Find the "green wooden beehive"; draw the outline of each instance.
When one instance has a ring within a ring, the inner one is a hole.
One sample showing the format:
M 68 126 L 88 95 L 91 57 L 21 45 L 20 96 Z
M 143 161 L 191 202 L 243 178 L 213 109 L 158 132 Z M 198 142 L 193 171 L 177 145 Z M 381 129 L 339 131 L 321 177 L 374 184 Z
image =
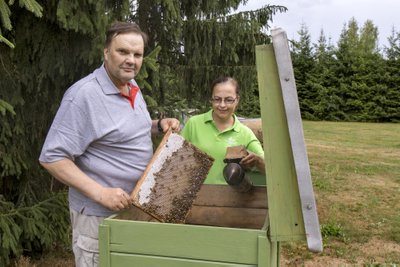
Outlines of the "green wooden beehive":
M 238 193 L 227 185 L 203 185 L 185 224 L 158 223 L 133 208 L 105 219 L 99 229 L 100 263 L 102 267 L 141 266 L 169 266 L 174 267 L 211 266 L 279 266 L 279 243 L 285 241 L 306 240 L 310 251 L 322 251 L 322 243 L 308 163 L 292 66 L 286 33 L 279 29 L 272 31 L 272 45 L 256 46 L 257 71 L 260 96 L 262 127 L 267 179 L 263 176 L 261 184 L 248 193 Z

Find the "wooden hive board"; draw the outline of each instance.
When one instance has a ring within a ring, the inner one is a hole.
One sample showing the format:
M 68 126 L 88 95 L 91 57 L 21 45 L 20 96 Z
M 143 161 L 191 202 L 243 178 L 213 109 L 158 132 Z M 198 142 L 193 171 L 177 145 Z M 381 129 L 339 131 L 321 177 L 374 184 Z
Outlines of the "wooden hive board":
M 211 167 L 214 160 L 209 156 L 195 147 L 178 134 L 167 132 L 157 149 L 139 181 L 132 192 L 131 196 L 134 201 L 134 205 L 162 222 L 177 223 L 184 223 L 187 215 L 192 207 L 193 202 Z
M 187 224 L 226 227 L 254 229 L 261 229 L 268 221 L 268 211 L 266 187 L 262 186 L 255 186 L 250 191 L 243 193 L 236 190 L 228 185 L 203 184 L 194 201 L 191 209 L 187 216 L 185 223 Z M 125 220 L 146 221 L 157 222 L 158 220 L 133 205 L 128 209 L 124 210 L 117 215 L 114 219 Z

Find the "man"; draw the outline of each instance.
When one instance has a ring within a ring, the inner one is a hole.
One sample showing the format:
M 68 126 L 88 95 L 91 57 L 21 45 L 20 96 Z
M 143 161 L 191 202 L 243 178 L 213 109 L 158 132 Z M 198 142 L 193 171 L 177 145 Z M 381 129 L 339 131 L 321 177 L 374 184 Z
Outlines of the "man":
M 118 22 L 112 25 L 106 34 L 103 65 L 92 73 L 77 82 L 66 91 L 45 142 L 39 160 L 41 165 L 59 180 L 69 186 L 69 204 L 73 234 L 73 248 L 76 266 L 98 266 L 98 226 L 104 218 L 129 206 L 132 202 L 130 194 L 152 156 L 153 147 L 150 135 L 165 131 L 169 128 L 176 131 L 179 129 L 179 120 L 173 119 L 151 120 L 141 92 L 133 78 L 138 74 L 143 62 L 144 46 L 147 41 L 147 35 L 141 31 L 138 25 L 132 23 Z

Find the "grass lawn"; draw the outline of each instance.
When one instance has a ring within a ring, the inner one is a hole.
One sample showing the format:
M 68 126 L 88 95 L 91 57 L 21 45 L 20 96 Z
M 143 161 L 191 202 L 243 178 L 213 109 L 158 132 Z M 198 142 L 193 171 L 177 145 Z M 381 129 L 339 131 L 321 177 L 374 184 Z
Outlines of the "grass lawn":
M 398 266 L 400 262 L 400 124 L 345 123 L 339 122 L 317 122 L 305 121 L 303 125 L 313 182 L 322 234 L 324 241 L 324 253 L 315 254 L 308 251 L 303 243 L 286 243 L 282 245 L 281 266 L 319 266 L 358 265 L 374 264 Z M 30 261 L 24 257 L 18 266 L 73 266 L 71 251 L 64 248 L 64 252 L 46 254 L 41 260 Z M 28 265 L 23 265 L 24 261 L 28 261 Z
M 322 234 L 324 239 L 324 252 L 320 254 L 309 253 L 302 244 L 284 244 L 283 249 L 283 265 L 288 264 L 322 265 L 330 262 L 340 264 L 400 264 L 400 124 L 347 123 L 343 122 L 318 122 L 304 121 L 303 125 L 313 182 Z

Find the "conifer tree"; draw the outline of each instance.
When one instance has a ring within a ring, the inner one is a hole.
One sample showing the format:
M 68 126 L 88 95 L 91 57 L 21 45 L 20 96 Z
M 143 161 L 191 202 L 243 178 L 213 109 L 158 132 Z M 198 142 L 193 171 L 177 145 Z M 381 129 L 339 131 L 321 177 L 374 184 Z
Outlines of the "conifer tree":
M 3 43 L 12 48 L 16 46 L 1 34 L 5 31 L 12 31 L 12 24 L 10 19 L 11 11 L 9 6 L 13 5 L 14 1 L 7 2 L 4 0 L 0 0 L 0 44 Z M 34 0 L 21 0 L 19 4 L 26 9 L 34 14 L 38 17 L 42 17 L 42 7 Z M 10 112 L 13 116 L 15 113 L 13 107 L 7 102 L 0 98 L 0 114 L 4 116 L 6 112 Z
M 389 61 L 393 61 L 400 60 L 400 32 L 396 32 L 396 30 L 393 26 L 392 28 L 391 34 L 388 38 L 388 42 L 389 46 L 384 49 L 386 57 Z
M 69 219 L 65 192 L 57 190 L 58 184 L 39 166 L 38 159 L 41 147 L 62 96 L 66 89 L 75 81 L 91 72 L 100 64 L 106 26 L 116 18 L 122 19 L 127 17 L 130 8 L 127 0 L 123 6 L 121 1 L 89 1 L 75 0 L 41 1 L 43 10 L 41 18 L 31 12 L 30 4 L 37 2 L 30 0 L 18 1 L 24 8 L 10 0 L 8 7 L 12 30 L 3 32 L 3 37 L 16 46 L 12 48 L 5 43 L 0 43 L 0 97 L 4 102 L 0 101 L 9 113 L 0 108 L 0 255 L 0 266 L 7 265 L 11 257 L 18 256 L 23 252 L 34 253 L 50 247 L 56 241 L 69 240 Z
M 348 27 L 344 27 L 338 43 L 338 48 L 335 54 L 337 59 L 337 67 L 335 71 L 337 79 L 336 86 L 338 89 L 339 96 L 343 101 L 343 106 L 340 107 L 344 120 L 359 121 L 380 121 L 379 115 L 386 100 L 380 97 L 386 89 L 381 80 L 383 76 L 384 66 L 383 58 L 378 52 L 377 41 L 378 31 L 371 21 L 366 21 L 361 30 L 354 18 L 349 21 Z
M 385 48 L 385 54 L 387 59 L 386 64 L 385 80 L 387 85 L 386 102 L 384 108 L 384 116 L 382 119 L 383 121 L 394 122 L 400 122 L 400 78 L 399 74 L 400 66 L 400 32 L 396 32 L 393 26 L 391 34 L 388 39 L 389 46 Z
M 242 0 L 218 1 L 209 1 L 147 0 L 137 2 L 133 9 L 137 11 L 132 16 L 150 36 L 150 50 L 160 45 L 159 63 L 160 67 L 158 73 L 151 76 L 151 81 L 156 90 L 147 93 L 156 99 L 158 106 L 164 107 L 164 112 L 173 112 L 176 108 L 189 107 L 203 110 L 208 107 L 208 100 L 210 95 L 209 88 L 212 81 L 219 76 L 226 75 L 234 76 L 239 82 L 241 86 L 241 101 L 239 113 L 245 116 L 259 116 L 259 110 L 258 91 L 255 67 L 255 45 L 269 43 L 269 38 L 265 32 L 269 27 L 268 23 L 276 12 L 284 12 L 287 8 L 280 6 L 266 6 L 258 10 L 249 12 L 234 12 L 241 3 L 247 3 Z
M 359 99 L 363 104 L 362 114 L 359 119 L 363 121 L 372 121 L 376 122 L 383 121 L 383 117 L 386 117 L 385 112 L 385 107 L 388 101 L 386 97 L 386 93 L 388 89 L 385 79 L 385 62 L 381 54 L 379 54 L 378 41 L 378 30 L 371 20 L 367 20 L 360 30 L 360 42 L 359 49 L 362 59 L 359 71 L 356 78 L 361 86 L 359 90 L 356 89 L 360 95 Z
M 398 70 L 398 43 L 398 38 L 394 32 L 389 40 L 390 48 L 385 49 L 387 59 L 384 59 L 378 46 L 378 28 L 368 19 L 361 28 L 353 17 L 343 28 L 341 35 L 336 47 L 327 42 L 322 30 L 318 43 L 313 45 L 313 51 L 310 47 L 310 38 L 306 27 L 302 24 L 299 32 L 300 40 L 292 42 L 292 56 L 301 110 L 303 118 L 310 119 L 364 121 L 397 121 L 399 104 L 398 91 L 398 75 L 394 75 Z
M 313 76 L 312 85 L 318 93 L 314 103 L 314 118 L 320 120 L 337 120 L 334 114 L 341 112 L 338 110 L 341 100 L 336 94 L 336 90 L 332 85 L 335 79 L 334 75 L 333 67 L 336 63 L 334 57 L 334 47 L 330 37 L 328 41 L 322 28 L 320 34 L 317 44 L 314 44 L 314 51 L 315 66 L 312 77 Z
M 4 0 L 0 0 L 0 22 L 1 20 L 0 29 L 0 43 L 4 43 L 13 49 L 15 46 L 13 43 L 3 36 L 2 32 L 7 31 L 11 31 L 12 29 L 12 25 L 10 17 L 11 13 L 10 6 L 11 6 L 16 3 L 15 2 L 14 0 L 9 1 L 8 3 Z M 22 7 L 36 15 L 37 17 L 41 17 L 42 15 L 42 8 L 40 4 L 36 1 L 34 0 L 20 0 L 19 2 L 19 6 Z
M 314 106 L 318 96 L 317 88 L 313 86 L 314 80 L 313 78 L 315 66 L 315 61 L 313 52 L 313 48 L 311 44 L 311 36 L 307 26 L 303 22 L 299 31 L 298 30 L 299 37 L 299 41 L 292 41 L 292 58 L 296 83 L 297 91 L 299 98 L 300 107 L 301 113 L 303 118 L 308 119 L 316 119 L 314 115 Z

